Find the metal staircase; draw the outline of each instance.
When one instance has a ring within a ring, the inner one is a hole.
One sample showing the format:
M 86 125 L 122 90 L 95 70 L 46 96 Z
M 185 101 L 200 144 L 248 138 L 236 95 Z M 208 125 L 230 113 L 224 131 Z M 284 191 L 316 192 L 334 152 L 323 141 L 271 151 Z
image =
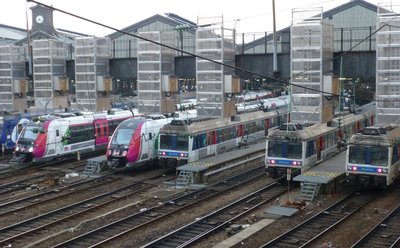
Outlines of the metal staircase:
M 301 188 L 300 195 L 300 199 L 304 201 L 312 201 L 314 198 L 318 193 L 320 186 L 320 184 L 319 183 L 309 182 L 303 182 Z
M 88 158 L 87 163 L 84 169 L 81 173 L 83 175 L 87 176 L 91 176 L 100 172 L 102 169 L 104 162 L 98 159 L 89 159 Z
M 179 174 L 176 180 L 176 185 L 178 186 L 182 186 L 186 187 L 190 184 L 193 184 L 194 182 L 195 177 L 193 173 L 193 171 L 184 170 L 180 170 Z

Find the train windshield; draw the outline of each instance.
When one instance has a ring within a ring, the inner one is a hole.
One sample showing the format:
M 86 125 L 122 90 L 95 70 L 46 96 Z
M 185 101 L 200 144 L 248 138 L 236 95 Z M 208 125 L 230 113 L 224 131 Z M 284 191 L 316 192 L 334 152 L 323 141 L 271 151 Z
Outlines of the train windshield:
M 354 146 L 350 146 L 349 149 L 349 163 L 353 163 L 366 164 L 376 166 L 380 166 L 387 165 L 388 163 L 388 151 L 387 147 L 372 147 Z
M 130 119 L 121 123 L 120 125 L 115 132 L 115 133 L 111 142 L 111 145 L 127 145 L 131 142 L 132 136 L 140 123 L 144 121 L 143 119 Z
M 188 151 L 188 144 L 189 144 L 188 140 L 188 136 L 169 135 L 163 134 L 164 135 L 160 135 L 160 149 L 175 150 L 184 151 Z
M 301 159 L 302 157 L 302 146 L 301 142 L 292 142 L 276 140 L 272 140 L 268 141 L 268 156 L 271 157 L 276 157 L 294 159 Z
M 43 123 L 37 123 L 31 122 L 27 124 L 25 128 L 22 132 L 19 138 L 18 142 L 21 143 L 26 142 L 30 142 L 35 141 L 40 131 L 43 130 Z

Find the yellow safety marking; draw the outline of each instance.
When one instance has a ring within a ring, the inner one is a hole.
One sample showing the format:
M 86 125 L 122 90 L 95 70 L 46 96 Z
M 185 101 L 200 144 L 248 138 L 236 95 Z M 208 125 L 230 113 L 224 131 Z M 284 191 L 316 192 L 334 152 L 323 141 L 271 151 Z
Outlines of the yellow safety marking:
M 319 176 L 324 177 L 333 178 L 341 174 L 342 173 L 336 172 L 330 172 L 314 171 L 308 171 L 304 173 L 302 173 L 306 176 Z
M 192 162 L 188 165 L 194 166 L 207 167 L 213 166 L 213 163 L 196 162 Z

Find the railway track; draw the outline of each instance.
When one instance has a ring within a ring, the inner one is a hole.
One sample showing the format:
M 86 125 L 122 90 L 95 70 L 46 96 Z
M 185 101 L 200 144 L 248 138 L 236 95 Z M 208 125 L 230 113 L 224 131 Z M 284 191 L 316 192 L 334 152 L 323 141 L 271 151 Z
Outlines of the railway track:
M 198 190 L 182 196 L 141 212 L 139 212 L 120 220 L 81 235 L 66 241 L 54 247 L 92 247 L 103 246 L 107 247 L 109 242 L 110 243 L 129 233 L 151 225 L 156 225 L 157 222 L 173 214 L 200 203 L 200 202 L 220 194 L 222 194 L 229 190 L 231 190 L 241 184 L 252 180 L 256 177 L 263 177 L 263 168 L 259 168 L 226 180 L 223 182 L 216 184 L 211 188 Z M 282 190 L 287 189 L 284 186 Z
M 1 218 L 11 214 L 16 215 L 28 209 L 32 209 L 36 206 L 45 204 L 48 202 L 53 201 L 75 195 L 76 194 L 80 194 L 80 192 L 112 183 L 117 181 L 121 179 L 104 176 L 103 177 L 91 178 L 71 184 L 57 188 L 49 189 L 48 191 L 37 193 L 39 194 L 33 194 L 23 198 L 14 200 L 8 202 L 0 203 L 0 221 Z
M 371 247 L 400 247 L 400 205 L 399 205 L 390 213 L 378 224 L 372 229 L 363 237 L 352 246 L 352 248 Z
M 138 192 L 150 187 L 155 187 L 152 185 L 141 182 L 133 182 L 126 186 L 121 187 L 117 189 L 109 191 L 75 203 L 29 219 L 11 225 L 0 229 L 0 246 L 7 246 L 12 245 L 12 247 L 17 247 L 21 244 L 30 240 L 36 235 L 40 235 L 54 227 L 58 224 L 61 224 L 78 218 L 84 214 L 91 212 L 127 197 L 137 194 Z
M 65 171 L 73 171 L 76 169 L 82 169 L 85 164 L 80 161 L 70 164 L 65 164 L 51 169 L 50 171 L 45 168 L 33 168 L 31 172 L 26 174 L 21 171 L 21 173 L 15 177 L 10 176 L 11 178 L 0 183 L 0 196 L 4 201 L 8 196 L 14 198 L 19 195 L 27 193 L 26 189 L 31 186 L 36 186 L 37 188 L 48 185 L 48 184 L 57 180 L 66 175 Z M 10 179 L 14 178 L 14 182 Z
M 241 217 L 256 208 L 272 200 L 286 192 L 286 187 L 275 182 L 251 194 L 228 205 L 183 227 L 141 247 L 164 247 L 162 248 L 171 247 L 190 247 L 200 240 L 213 232 L 222 228 L 229 224 L 231 222 Z M 240 213 L 238 214 L 232 214 L 234 213 Z
M 56 160 L 49 161 L 42 164 L 28 165 L 22 164 L 24 165 L 11 165 L 7 168 L 2 168 L 0 171 L 0 184 L 7 183 L 11 178 L 29 174 L 33 173 L 43 168 L 47 167 L 51 168 L 52 167 L 56 168 L 61 166 L 59 165 L 65 166 L 68 168 L 75 168 L 80 165 L 86 164 L 87 159 L 99 156 L 100 153 L 97 151 L 88 153 L 81 156 L 81 160 L 76 160 L 76 158 L 71 156 L 67 158 Z
M 4 200 L 7 196 L 12 194 L 15 195 L 15 193 L 13 192 L 20 190 L 25 189 L 31 185 L 40 183 L 44 182 L 49 179 L 52 175 L 44 174 L 42 174 L 28 178 L 0 185 L 0 198 Z
M 264 248 L 269 247 L 278 248 L 276 247 L 288 248 L 292 247 L 294 248 L 303 247 L 307 245 L 351 215 L 359 210 L 376 197 L 374 194 L 360 195 L 353 193 L 348 195 L 338 202 L 316 215 L 269 242 L 260 247 Z

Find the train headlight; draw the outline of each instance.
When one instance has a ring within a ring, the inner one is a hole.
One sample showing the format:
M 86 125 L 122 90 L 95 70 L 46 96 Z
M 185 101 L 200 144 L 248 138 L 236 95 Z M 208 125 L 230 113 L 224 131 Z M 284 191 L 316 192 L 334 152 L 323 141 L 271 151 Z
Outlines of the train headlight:
M 377 171 L 378 173 L 382 173 L 383 172 L 382 168 L 378 168 Z
M 269 160 L 269 163 L 274 164 L 277 162 L 274 160 Z
M 124 157 L 126 156 L 128 152 L 127 151 L 123 151 L 122 154 L 123 158 Z
M 30 147 L 28 150 L 28 152 L 33 152 L 33 147 Z
M 385 173 L 388 173 L 388 169 L 385 168 L 381 170 Z
M 353 171 L 357 171 L 357 167 L 356 166 L 352 166 L 351 169 Z
M 129 146 L 128 145 L 124 145 L 124 149 L 128 149 Z
M 166 152 L 161 152 L 161 155 L 164 156 L 166 155 Z
M 17 151 L 17 153 L 20 149 L 20 147 L 18 146 L 16 146 L 15 151 Z

